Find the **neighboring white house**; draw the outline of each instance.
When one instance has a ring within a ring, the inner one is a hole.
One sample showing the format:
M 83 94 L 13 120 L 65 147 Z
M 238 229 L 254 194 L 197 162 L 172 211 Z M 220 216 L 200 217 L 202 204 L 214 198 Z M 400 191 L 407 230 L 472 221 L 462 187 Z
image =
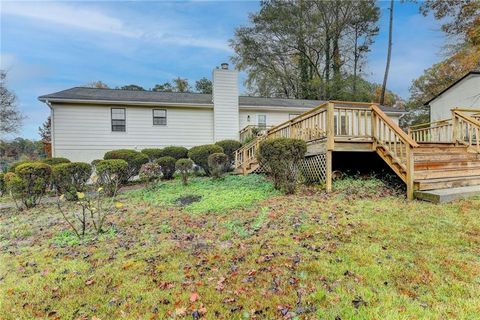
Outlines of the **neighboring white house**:
M 456 108 L 475 108 L 480 109 L 480 71 L 471 71 L 445 89 L 433 98 L 425 103 L 425 105 L 430 107 L 430 117 L 432 122 L 451 118 L 451 109 Z
M 66 157 L 72 160 L 89 162 L 103 157 L 104 153 L 110 150 L 124 148 L 139 150 L 146 148 L 174 145 L 184 146 L 188 148 L 225 139 L 239 139 L 239 131 L 248 125 L 271 126 L 282 123 L 323 103 L 324 101 L 238 96 L 238 71 L 228 70 L 228 63 L 213 71 L 213 94 L 136 91 L 77 87 L 39 97 L 40 101 L 44 102 L 51 108 L 52 130 L 52 157 Z M 392 108 L 382 108 L 396 123 L 403 112 Z

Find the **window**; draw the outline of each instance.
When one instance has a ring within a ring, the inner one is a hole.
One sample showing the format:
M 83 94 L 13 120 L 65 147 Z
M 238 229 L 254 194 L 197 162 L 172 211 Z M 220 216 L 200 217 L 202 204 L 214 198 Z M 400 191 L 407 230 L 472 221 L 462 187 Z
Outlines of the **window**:
M 126 130 L 126 109 L 124 108 L 112 108 L 111 111 L 111 121 L 112 131 L 115 132 L 125 132 Z
M 166 109 L 153 109 L 153 125 L 166 125 L 167 123 L 167 113 Z
M 258 115 L 257 118 L 257 123 L 259 128 L 266 128 L 266 115 Z

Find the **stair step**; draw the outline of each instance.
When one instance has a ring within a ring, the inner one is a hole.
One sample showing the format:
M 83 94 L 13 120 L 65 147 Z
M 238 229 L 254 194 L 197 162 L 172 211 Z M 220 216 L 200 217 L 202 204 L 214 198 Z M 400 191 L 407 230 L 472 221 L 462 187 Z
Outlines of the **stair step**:
M 440 152 L 436 153 L 417 153 L 413 156 L 416 163 L 422 161 L 426 162 L 443 161 L 456 161 L 477 160 L 479 156 L 475 153 L 453 153 Z
M 459 168 L 466 169 L 480 167 L 480 160 L 473 160 L 471 161 L 425 161 L 415 162 L 415 171 L 426 170 L 448 169 L 452 169 Z
M 414 181 L 415 189 L 420 191 L 425 190 L 444 189 L 449 188 L 469 186 L 473 186 L 480 185 L 480 175 L 476 176 L 464 176 L 452 178 L 425 179 L 416 180 Z
M 457 153 L 463 153 L 467 152 L 467 148 L 463 146 L 458 146 L 460 147 L 451 146 L 453 147 L 420 147 L 413 149 L 415 154 L 424 153 L 436 153 L 440 152 Z
M 414 175 L 415 179 L 429 179 L 446 178 L 463 177 L 466 175 L 473 176 L 480 175 L 480 166 L 472 168 L 463 168 L 459 167 L 455 168 L 448 168 L 429 170 L 424 170 L 414 171 Z
M 477 186 L 470 186 L 453 188 L 443 189 L 439 189 L 427 191 L 416 191 L 413 195 L 418 199 L 435 203 L 443 203 L 448 202 L 459 199 L 462 199 L 474 196 L 480 196 L 480 186 L 476 185 Z
M 441 143 L 423 142 L 417 142 L 420 148 L 421 147 L 427 147 L 425 148 L 432 147 L 455 147 L 456 145 L 455 143 L 439 142 Z

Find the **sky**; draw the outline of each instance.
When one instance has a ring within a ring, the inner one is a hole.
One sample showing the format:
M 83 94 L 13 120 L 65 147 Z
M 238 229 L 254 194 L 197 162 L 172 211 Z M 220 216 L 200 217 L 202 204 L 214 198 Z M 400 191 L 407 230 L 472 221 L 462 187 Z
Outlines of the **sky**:
M 258 11 L 259 1 L 204 1 L 182 2 L 147 1 L 85 1 L 81 2 L 67 1 L 2 1 L 0 3 L 0 68 L 8 71 L 8 87 L 17 94 L 20 110 L 26 115 L 21 131 L 16 136 L 39 140 L 38 128 L 49 115 L 49 108 L 38 100 L 38 96 L 86 84 L 99 79 L 112 87 L 134 83 L 149 88 L 177 77 L 187 78 L 191 84 L 203 77 L 211 78 L 212 70 L 223 62 L 229 62 L 233 52 L 227 42 L 232 38 L 236 27 L 248 24 L 249 13 Z M 418 13 L 418 4 L 395 2 L 394 14 L 393 49 L 388 88 L 406 98 L 411 81 L 422 74 L 424 70 L 441 59 L 440 53 L 445 40 L 438 23 L 431 16 L 424 17 Z M 363 71 L 369 80 L 382 83 L 386 60 L 388 36 L 388 11 L 389 1 L 380 1 L 381 13 L 380 30 L 368 58 L 368 67 Z

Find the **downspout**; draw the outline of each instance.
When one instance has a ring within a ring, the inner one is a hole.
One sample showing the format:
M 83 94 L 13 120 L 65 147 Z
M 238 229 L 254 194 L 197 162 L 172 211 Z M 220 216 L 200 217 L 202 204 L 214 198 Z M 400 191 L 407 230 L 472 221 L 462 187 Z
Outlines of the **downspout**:
M 51 126 L 50 131 L 51 129 L 51 142 L 50 140 L 51 146 L 51 154 L 52 158 L 55 157 L 55 151 L 54 134 L 55 130 L 54 129 L 54 125 L 55 121 L 54 120 L 54 109 L 50 102 L 47 100 L 45 100 L 45 102 L 50 109 Z

